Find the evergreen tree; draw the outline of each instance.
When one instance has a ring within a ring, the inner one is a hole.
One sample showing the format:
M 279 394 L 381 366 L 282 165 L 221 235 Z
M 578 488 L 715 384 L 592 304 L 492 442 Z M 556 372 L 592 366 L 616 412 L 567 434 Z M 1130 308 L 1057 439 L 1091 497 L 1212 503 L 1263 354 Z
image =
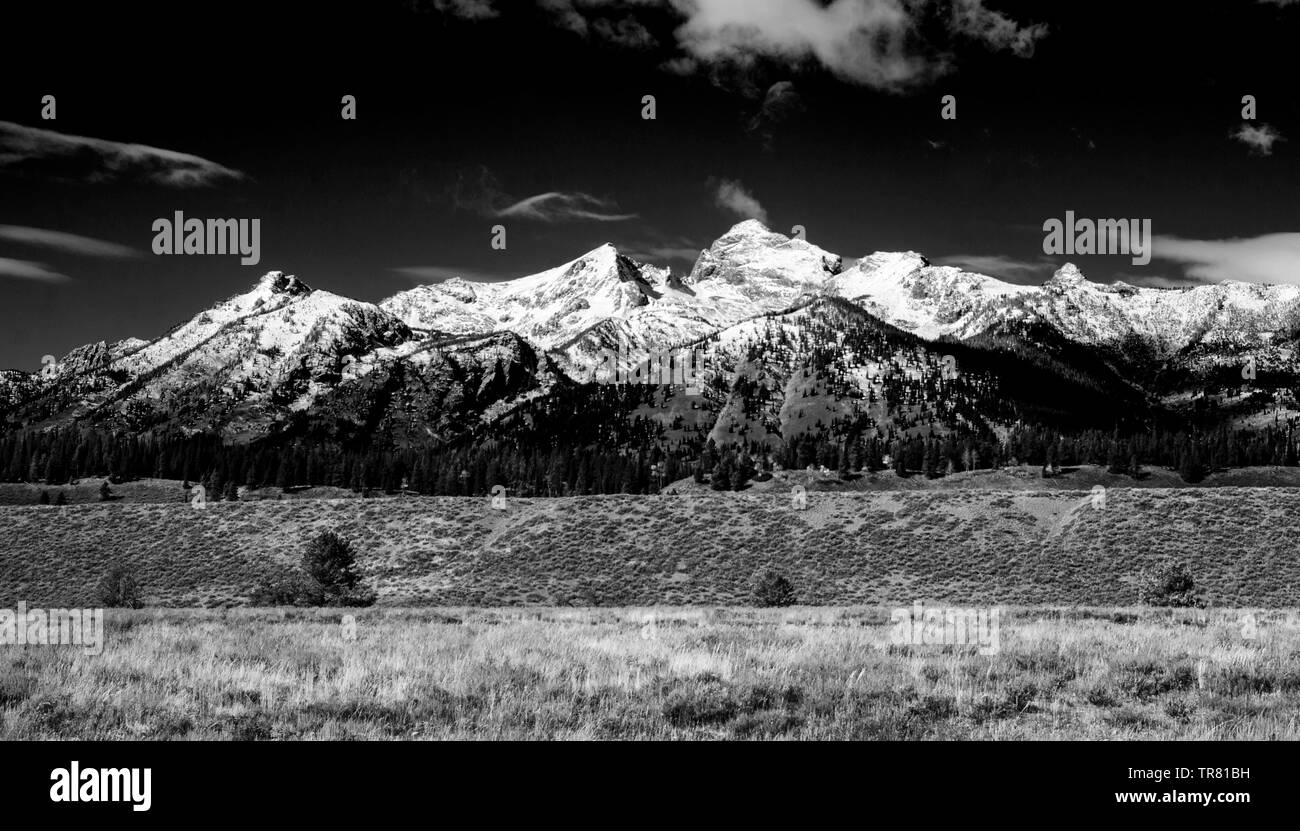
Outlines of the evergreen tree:
M 1190 452 L 1185 453 L 1179 467 L 1179 472 L 1180 476 L 1185 482 L 1192 483 L 1197 483 L 1203 480 L 1205 475 L 1205 471 L 1203 466 L 1194 452 Z

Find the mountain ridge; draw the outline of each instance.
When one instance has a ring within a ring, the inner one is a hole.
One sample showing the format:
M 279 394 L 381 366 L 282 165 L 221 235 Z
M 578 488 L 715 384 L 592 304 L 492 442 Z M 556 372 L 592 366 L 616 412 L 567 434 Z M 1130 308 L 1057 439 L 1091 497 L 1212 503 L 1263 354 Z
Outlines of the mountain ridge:
M 373 304 L 323 291 L 284 271 L 268 271 L 248 290 L 214 304 L 151 341 L 132 338 L 78 347 L 44 373 L 0 373 L 0 413 L 11 428 L 81 423 L 128 430 L 176 428 L 245 442 L 279 433 L 289 424 L 320 424 L 319 412 L 336 413 L 343 433 L 355 434 L 359 425 L 383 425 L 386 438 L 417 442 L 421 432 L 446 442 L 500 420 L 528 402 L 574 394 L 583 368 L 603 349 L 646 354 L 675 349 L 700 350 L 711 360 L 712 391 L 690 408 L 714 420 L 696 427 L 717 440 L 723 428 L 753 430 L 757 401 L 736 399 L 734 345 L 744 331 L 747 362 L 781 389 L 762 392 L 743 384 L 744 396 L 776 397 L 759 421 L 783 441 L 799 431 L 833 429 L 844 414 L 813 422 L 787 406 L 789 397 L 814 394 L 790 381 L 796 368 L 828 374 L 821 395 L 847 396 L 855 430 L 878 430 L 929 413 L 930 429 L 1004 429 L 1009 421 L 993 390 L 1017 390 L 1012 407 L 1040 407 L 1014 373 L 1052 372 L 1047 382 L 1084 407 L 1079 390 L 1109 391 L 1139 410 L 1183 407 L 1212 393 L 1226 407 L 1293 416 L 1300 328 L 1300 287 L 1233 282 L 1177 289 L 1093 283 L 1072 263 L 1063 264 L 1043 285 L 1024 285 L 930 261 L 917 252 L 876 252 L 845 265 L 844 257 L 746 219 L 713 242 L 684 277 L 625 255 L 610 243 L 536 274 L 497 284 L 458 278 L 405 290 Z M 962 415 L 934 397 L 957 395 L 937 364 L 960 345 L 988 375 L 980 394 L 985 401 Z M 897 375 L 887 383 L 865 378 L 836 349 L 871 355 Z M 851 306 L 818 306 L 820 311 L 857 331 L 848 341 L 807 314 L 819 299 Z M 889 339 L 869 319 L 917 339 L 906 346 L 922 359 L 882 349 Z M 1231 389 L 1231 370 L 1247 363 L 1260 374 L 1254 390 Z M 681 411 L 680 392 L 667 389 L 655 405 Z M 883 401 L 864 428 L 859 398 Z M 1129 401 L 1128 387 L 1149 399 Z M 1256 396 L 1267 388 L 1272 410 Z

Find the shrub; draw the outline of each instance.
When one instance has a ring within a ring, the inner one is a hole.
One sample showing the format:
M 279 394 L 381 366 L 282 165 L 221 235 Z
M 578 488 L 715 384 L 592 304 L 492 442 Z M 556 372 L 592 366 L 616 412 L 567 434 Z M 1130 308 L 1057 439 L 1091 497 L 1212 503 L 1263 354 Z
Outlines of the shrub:
M 302 557 L 300 570 L 287 572 L 277 576 L 264 579 L 251 593 L 250 600 L 254 605 L 277 606 L 372 606 L 376 599 L 375 593 L 364 586 L 356 566 L 356 554 L 351 542 L 331 531 L 326 531 L 309 540 Z
M 96 592 L 97 601 L 106 608 L 126 608 L 137 609 L 142 607 L 140 587 L 133 571 L 122 564 L 112 565 L 99 582 Z
M 297 572 L 287 572 L 280 575 L 264 578 L 254 589 L 250 595 L 250 604 L 257 606 L 316 606 L 324 604 L 324 593 L 318 584 L 305 575 Z
M 775 607 L 790 606 L 796 604 L 796 597 L 793 587 L 787 578 L 777 572 L 773 568 L 769 567 L 759 571 L 753 579 L 753 595 L 756 605 L 763 607 Z
M 1196 456 L 1189 454 L 1183 460 L 1179 467 L 1179 475 L 1185 482 L 1193 484 L 1204 480 L 1206 472 L 1204 466 Z
M 1104 708 L 1115 707 L 1119 702 L 1109 687 L 1103 684 L 1097 684 L 1089 688 L 1085 693 L 1085 699 L 1090 705 Z
M 699 726 L 726 722 L 736 716 L 740 708 L 731 688 L 719 678 L 708 672 L 686 681 L 668 692 L 663 701 L 662 712 L 665 719 L 671 724 L 678 727 Z
M 1196 607 L 1205 605 L 1196 589 L 1189 569 L 1182 562 L 1169 562 L 1143 573 L 1139 579 L 1138 595 L 1139 601 L 1147 605 L 1167 607 Z
M 374 594 L 363 587 L 360 575 L 356 568 L 356 554 L 350 542 L 331 531 L 325 531 L 309 541 L 302 558 L 302 569 L 311 580 L 318 584 L 325 596 L 326 605 L 372 605 L 375 599 Z

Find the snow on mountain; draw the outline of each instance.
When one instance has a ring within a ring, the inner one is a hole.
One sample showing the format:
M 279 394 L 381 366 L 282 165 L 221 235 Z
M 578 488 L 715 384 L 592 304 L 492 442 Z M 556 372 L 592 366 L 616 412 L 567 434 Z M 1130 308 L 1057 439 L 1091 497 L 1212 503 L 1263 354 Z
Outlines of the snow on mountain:
M 376 306 L 311 288 L 295 277 L 277 271 L 266 274 L 251 290 L 217 304 L 149 343 L 126 339 L 108 347 L 101 343 L 78 348 L 58 362 L 56 376 L 44 380 L 43 401 L 37 412 L 55 416 L 92 419 L 137 430 L 162 420 L 185 429 L 220 428 L 229 433 L 258 432 L 288 412 L 307 408 L 361 356 L 414 339 L 407 325 Z
M 602 321 L 623 316 L 648 303 L 655 289 L 649 280 L 660 276 L 656 268 L 651 276 L 643 273 L 643 267 L 607 243 L 576 259 L 555 268 L 507 282 L 492 283 L 461 280 L 414 289 L 388 298 L 379 305 L 412 327 L 459 334 L 509 330 L 547 349 Z
M 1090 282 L 1074 264 L 1066 264 L 1042 285 L 1018 285 L 951 266 L 933 266 L 918 252 L 875 252 L 845 268 L 839 256 L 750 220 L 737 224 L 702 253 L 686 277 L 623 255 L 608 243 L 560 266 L 507 282 L 482 282 L 454 279 L 401 292 L 376 305 L 317 290 L 283 271 L 270 271 L 249 291 L 222 301 L 152 341 L 129 339 L 80 347 L 59 361 L 53 376 L 18 372 L 0 373 L 0 409 L 23 424 L 86 418 L 136 430 L 163 423 L 242 436 L 258 435 L 274 423 L 328 405 L 350 419 L 374 406 L 396 408 L 364 419 L 387 418 L 411 436 L 422 419 L 434 419 L 449 436 L 448 411 L 463 421 L 507 411 L 552 389 L 562 372 L 576 379 L 602 348 L 650 353 L 713 341 L 717 358 L 732 360 L 724 344 L 753 325 L 769 326 L 771 316 L 806 308 L 813 297 L 833 298 L 924 341 L 966 340 L 990 331 L 1007 338 L 1045 325 L 1073 343 L 1129 354 L 1136 338 L 1154 360 L 1176 359 L 1191 373 L 1206 373 L 1255 349 L 1265 369 L 1295 371 L 1294 338 L 1300 327 L 1300 287 L 1227 282 L 1185 289 L 1159 289 Z M 799 342 L 801 333 L 787 330 L 781 343 Z M 765 365 L 782 360 L 776 353 L 758 358 Z M 780 396 L 801 395 L 783 385 Z M 854 387 L 869 397 L 869 384 Z
M 754 220 L 739 223 L 702 253 L 690 275 L 680 281 L 667 269 L 639 263 L 606 244 L 573 261 L 541 273 L 501 283 L 458 281 L 412 289 L 379 304 L 414 328 L 457 333 L 510 330 L 546 349 L 565 349 L 603 322 L 622 321 L 632 341 L 657 343 L 664 348 L 698 337 L 704 329 L 723 327 L 760 313 L 788 307 L 804 292 L 817 290 L 840 269 L 840 258 L 806 242 L 773 233 Z
M 924 338 L 933 340 L 945 335 L 961 338 L 968 337 L 986 329 L 999 317 L 1014 316 L 1017 301 L 1029 295 L 1033 289 L 951 267 L 935 267 L 916 252 L 892 253 L 879 252 L 863 258 L 827 284 L 827 292 L 853 301 L 881 319 Z
M 949 267 L 932 267 L 919 255 L 909 252 L 902 254 L 877 253 L 862 259 L 828 285 L 829 292 L 850 299 L 887 322 L 931 340 L 944 336 L 965 339 L 1007 322 L 1044 322 L 1071 339 L 1092 346 L 1119 347 L 1132 337 L 1142 338 L 1158 355 L 1169 356 L 1195 343 L 1256 341 L 1275 332 L 1293 329 L 1300 321 L 1300 287 L 1263 285 L 1233 282 L 1182 289 L 1139 288 L 1118 282 L 1107 286 L 1089 281 L 1073 263 L 1066 264 L 1041 286 L 1018 285 Z
M 472 284 L 467 281 L 456 279 L 437 284 L 420 286 L 383 300 L 381 307 L 415 329 L 454 335 L 464 335 L 495 330 L 500 327 L 496 316 L 480 302 Z

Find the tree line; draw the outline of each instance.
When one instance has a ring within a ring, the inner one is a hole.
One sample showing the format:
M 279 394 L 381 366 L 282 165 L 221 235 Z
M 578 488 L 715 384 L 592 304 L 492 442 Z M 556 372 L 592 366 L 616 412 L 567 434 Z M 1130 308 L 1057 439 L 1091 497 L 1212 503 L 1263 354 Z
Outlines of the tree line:
M 957 472 L 1029 464 L 1043 467 L 1048 475 L 1064 467 L 1085 464 L 1103 465 L 1112 473 L 1140 476 L 1144 467 L 1165 467 L 1194 482 L 1211 471 L 1250 466 L 1297 466 L 1297 437 L 1288 425 L 1249 430 L 1148 432 L 1124 435 L 1114 431 L 1063 432 L 1040 427 L 1015 427 L 1003 438 L 974 432 L 883 437 L 861 434 L 852 437 L 796 436 L 784 442 L 743 441 L 720 443 L 694 434 L 673 442 L 649 435 L 615 445 L 575 438 L 527 442 L 490 439 L 459 447 L 435 446 L 385 449 L 296 440 L 231 445 L 214 435 L 153 435 L 74 428 L 15 432 L 0 438 L 0 477 L 5 481 L 58 485 L 98 476 L 115 483 L 152 477 L 204 484 L 209 499 L 236 498 L 240 488 L 299 488 L 328 486 L 360 492 L 408 492 L 429 495 L 486 495 L 498 483 L 520 497 L 652 492 L 689 477 L 718 489 L 741 489 L 754 477 L 779 469 L 824 469 L 848 476 L 866 471 L 894 470 L 898 475 L 936 478 Z

